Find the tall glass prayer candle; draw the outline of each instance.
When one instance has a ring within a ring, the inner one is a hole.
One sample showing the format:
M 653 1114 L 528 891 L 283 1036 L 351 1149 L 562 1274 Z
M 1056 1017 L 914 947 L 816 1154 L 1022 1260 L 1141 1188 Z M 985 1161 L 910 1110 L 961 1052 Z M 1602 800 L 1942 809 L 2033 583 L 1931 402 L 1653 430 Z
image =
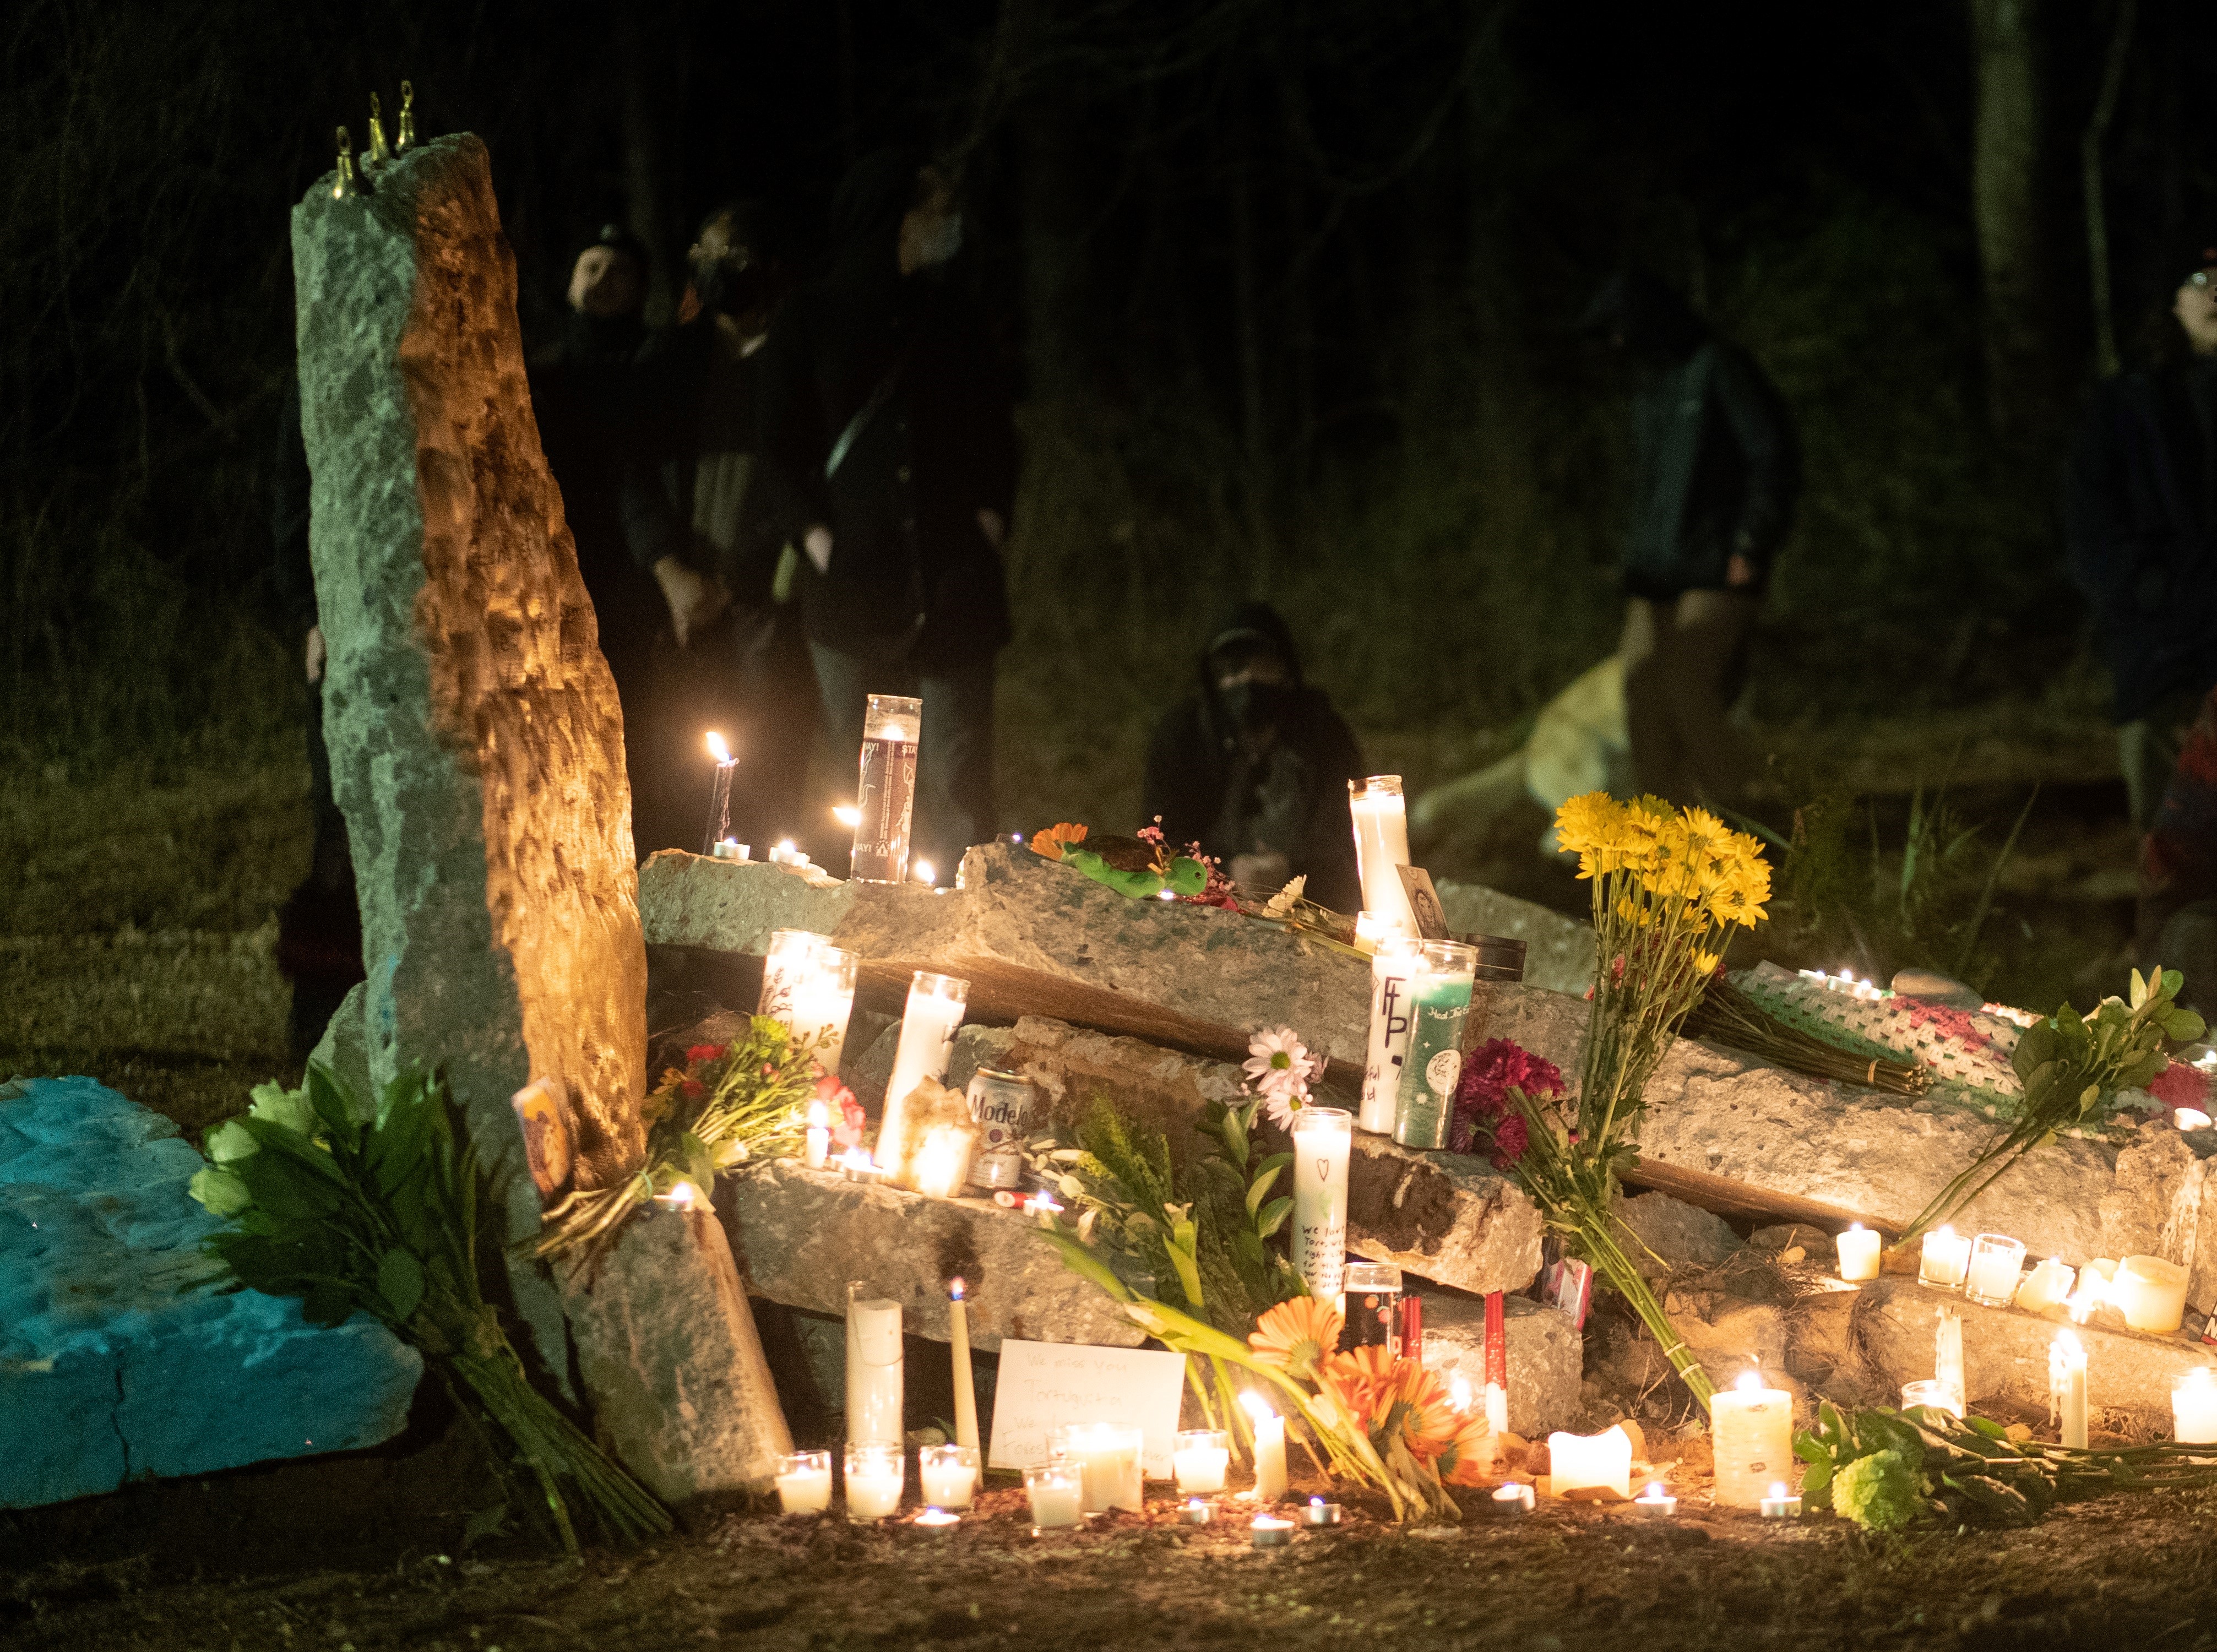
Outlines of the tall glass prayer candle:
M 1841 1279 L 1850 1283 L 1868 1282 L 1879 1277 L 1880 1259 L 1880 1236 L 1874 1230 L 1866 1229 L 1858 1222 L 1836 1237 Z
M 1411 864 L 1402 780 L 1399 775 L 1379 775 L 1361 781 L 1349 780 L 1349 805 L 1357 852 L 1363 907 L 1381 927 L 1414 936 L 1418 930 L 1398 869 Z
M 729 833 L 729 796 L 737 762 L 719 733 L 709 731 L 705 741 L 715 763 L 703 854 L 715 856 L 718 846 Z
M 1461 1041 L 1470 1011 L 1477 958 L 1475 947 L 1450 940 L 1421 942 L 1419 969 L 1410 983 L 1411 1023 L 1405 1059 L 1398 1084 L 1394 1139 L 1404 1146 L 1429 1150 L 1444 1149 L 1461 1065 Z
M 949 975 L 917 971 L 911 978 L 892 1073 L 885 1094 L 877 1160 L 899 1174 L 908 1157 L 907 1111 L 910 1095 L 922 1079 L 943 1081 L 951 1058 L 954 1038 L 965 1014 L 969 982 Z
M 824 943 L 824 938 L 812 931 L 782 928 L 771 931 L 764 962 L 763 977 L 756 1014 L 781 1021 L 790 1030 L 793 989 L 813 960 L 818 947 Z
M 862 1298 L 862 1282 L 849 1283 L 846 1328 L 846 1426 L 849 1442 L 860 1445 L 888 1444 L 898 1452 L 904 1443 L 905 1374 L 900 1304 L 887 1299 Z
M 2067 1448 L 2085 1449 L 2088 1445 L 2088 1376 L 2086 1354 L 2083 1345 L 2072 1331 L 2060 1331 L 2050 1346 L 2050 1389 L 2052 1402 L 2060 1419 L 2060 1442 Z
M 892 884 L 904 881 L 909 864 L 922 704 L 918 698 L 872 693 L 868 698 L 856 807 L 859 816 L 854 836 L 850 875 L 855 881 Z
M 1732 1388 L 1718 1390 L 1713 1397 L 1712 1422 L 1715 1480 L 1714 1500 L 1719 1507 L 1757 1508 L 1773 1481 L 1796 1470 L 1793 1452 L 1792 1397 L 1786 1390 L 1765 1387 L 1758 1372 L 1744 1372 Z
M 2217 1444 L 2217 1384 L 2208 1366 L 2196 1366 L 2187 1371 L 2173 1388 L 2174 1438 L 2183 1444 Z
M 1346 1261 L 1346 1231 L 1352 1116 L 1343 1109 L 1309 1106 L 1296 1112 L 1292 1127 L 1294 1162 L 1293 1261 L 1313 1297 L 1328 1300 L 1341 1294 Z
M 857 971 L 855 953 L 820 943 L 809 964 L 794 986 L 787 1023 L 796 1041 L 814 1040 L 814 1052 L 826 1072 L 838 1073 L 852 1008 Z
M 1358 1123 L 1363 1131 L 1383 1135 L 1391 1135 L 1395 1126 L 1399 1080 L 1406 1055 L 1411 1026 L 1410 984 L 1422 962 L 1421 942 L 1397 932 L 1381 935 L 1372 958 L 1372 996 L 1368 1043 Z

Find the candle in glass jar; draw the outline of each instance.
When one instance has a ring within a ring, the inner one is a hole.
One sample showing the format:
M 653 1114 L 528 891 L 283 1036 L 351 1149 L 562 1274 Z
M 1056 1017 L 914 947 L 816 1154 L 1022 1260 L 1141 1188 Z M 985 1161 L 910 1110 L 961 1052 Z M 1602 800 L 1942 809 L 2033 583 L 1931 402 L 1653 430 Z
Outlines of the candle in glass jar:
M 2107 1292 L 2108 1301 L 2121 1311 L 2128 1327 L 2136 1331 L 2166 1335 L 2178 1331 L 2183 1322 L 2189 1271 L 2179 1265 L 2154 1256 L 2141 1254 L 2125 1257 L 2118 1265 Z
M 782 1513 L 789 1514 L 822 1513 L 829 1508 L 832 1493 L 832 1475 L 831 1452 L 820 1450 L 794 1452 L 781 1458 L 774 1480 Z
M 1938 1289 L 1955 1290 L 1961 1286 L 1968 1267 L 1970 1241 L 1955 1234 L 1952 1227 L 1943 1226 L 1924 1235 L 1921 1246 L 1919 1279 L 1921 1284 Z
M 1400 1076 L 1406 1056 L 1411 1025 L 1410 984 L 1423 959 L 1418 940 L 1396 933 L 1381 935 L 1373 956 L 1371 1016 L 1359 1122 L 1365 1131 L 1391 1135 L 1395 1125 Z
M 1090 1514 L 1120 1507 L 1136 1513 L 1143 1510 L 1142 1470 L 1143 1431 L 1136 1427 L 1103 1423 L 1068 1427 L 1058 1431 L 1057 1442 L 1082 1479 L 1082 1510 Z
M 1295 1113 L 1291 1131 L 1294 1162 L 1293 1262 L 1313 1298 L 1327 1301 L 1341 1294 L 1346 1261 L 1346 1224 L 1353 1117 L 1344 1109 L 1307 1105 Z
M 2059 1259 L 2050 1258 L 2039 1263 L 2023 1278 L 2014 1305 L 2030 1313 L 2047 1313 L 2060 1308 L 2072 1294 L 2077 1271 Z
M 1720 1390 L 1714 1396 L 1712 1415 L 1716 1502 L 1720 1507 L 1756 1508 L 1777 1476 L 1792 1469 L 1792 1399 L 1788 1391 L 1765 1387 L 1758 1372 L 1743 1372 L 1732 1388 Z
M 1422 942 L 1419 971 L 1411 981 L 1411 1023 L 1405 1059 L 1398 1084 L 1394 1140 L 1403 1145 L 1425 1150 L 1444 1149 L 1461 1065 L 1461 1039 L 1470 1013 L 1477 957 L 1475 947 L 1452 941 Z
M 1038 1529 L 1053 1529 L 1078 1526 L 1082 1519 L 1082 1476 L 1076 1464 L 1056 1463 L 1028 1466 L 1022 1472 L 1034 1525 Z
M 905 1458 L 900 1446 L 850 1444 L 845 1453 L 845 1489 L 848 1518 L 854 1522 L 888 1518 L 898 1511 L 905 1485 Z
M 908 993 L 892 1074 L 886 1089 L 878 1157 L 898 1173 L 902 1168 L 899 1150 L 907 1138 L 905 1115 L 911 1094 L 923 1078 L 943 1082 L 951 1057 L 954 1036 L 965 1015 L 968 981 L 948 975 L 920 971 L 914 972 Z
M 2066 1447 L 2085 1449 L 2088 1445 L 2088 1376 L 2086 1355 L 2082 1343 L 2072 1331 L 2059 1331 L 2050 1347 L 2051 1401 L 2060 1419 L 2060 1443 Z
M 1880 1264 L 1880 1235 L 1865 1228 L 1858 1222 L 1835 1237 L 1842 1280 L 1852 1283 L 1868 1282 L 1879 1277 Z
M 922 706 L 920 698 L 873 693 L 867 698 L 864 737 L 860 752 L 857 812 L 850 864 L 852 878 L 865 883 L 900 883 L 908 872 Z
M 812 1042 L 814 1054 L 826 1073 L 838 1073 L 853 1005 L 858 961 L 855 952 L 819 943 L 808 966 L 794 985 L 787 1024 L 796 1042 Z
M 793 990 L 812 965 L 817 948 L 824 943 L 824 937 L 811 931 L 784 928 L 771 932 L 764 961 L 763 983 L 756 1014 L 781 1021 L 790 1031 Z
M 1253 1424 L 1256 1482 L 1253 1495 L 1256 1500 L 1268 1505 L 1283 1497 L 1288 1488 L 1285 1420 L 1274 1412 L 1262 1396 L 1250 1390 L 1241 1395 L 1241 1402 L 1250 1414 Z
M 1357 850 L 1363 909 L 1384 928 L 1413 935 L 1418 930 L 1399 869 L 1411 864 L 1401 776 L 1382 775 L 1348 782 L 1350 813 Z
M 920 1495 L 927 1504 L 944 1509 L 968 1508 L 973 1502 L 980 1469 L 979 1451 L 973 1446 L 951 1444 L 918 1448 Z
M 2005 1307 L 2013 1303 L 2021 1278 L 2025 1246 L 2020 1241 L 1998 1234 L 1981 1234 L 1973 1238 L 1965 1278 L 1965 1293 L 1971 1300 L 1985 1306 Z
M 1963 1413 L 1948 1385 L 1937 1379 L 1923 1379 L 1905 1384 L 1901 1391 L 1901 1408 L 1905 1411 L 1920 1406 L 1944 1410 L 1960 1417 Z
M 1225 1489 L 1229 1458 L 1228 1438 L 1224 1431 L 1206 1429 L 1182 1431 L 1174 1437 L 1173 1466 L 1178 1491 L 1186 1495 L 1221 1493 Z
M 2174 1439 L 2183 1443 L 2204 1444 L 2217 1443 L 2217 1383 L 2209 1366 L 2196 1366 L 2186 1372 L 2173 1389 Z

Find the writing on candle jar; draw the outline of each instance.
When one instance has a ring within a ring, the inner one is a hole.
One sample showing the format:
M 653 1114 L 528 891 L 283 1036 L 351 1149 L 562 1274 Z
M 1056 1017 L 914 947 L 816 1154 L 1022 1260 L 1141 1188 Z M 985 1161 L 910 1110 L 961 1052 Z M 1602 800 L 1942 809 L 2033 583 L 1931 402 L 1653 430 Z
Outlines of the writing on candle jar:
M 1461 1071 L 1461 1035 L 1470 1013 L 1478 954 L 1475 947 L 1452 941 L 1426 941 L 1421 944 L 1418 968 L 1410 984 L 1411 1021 L 1406 1056 L 1398 1084 L 1394 1139 L 1403 1145 L 1434 1150 L 1445 1148 L 1453 1098 Z
M 1291 1133 L 1294 1145 L 1294 1264 L 1312 1296 L 1327 1300 L 1341 1294 L 1346 1262 L 1346 1219 L 1353 1118 L 1346 1110 L 1310 1105 L 1295 1114 Z
M 1390 1136 L 1395 1126 L 1400 1078 L 1406 1056 L 1411 1020 L 1407 989 L 1422 960 L 1419 940 L 1395 931 L 1380 937 L 1373 957 L 1371 1013 L 1359 1122 L 1363 1131 Z

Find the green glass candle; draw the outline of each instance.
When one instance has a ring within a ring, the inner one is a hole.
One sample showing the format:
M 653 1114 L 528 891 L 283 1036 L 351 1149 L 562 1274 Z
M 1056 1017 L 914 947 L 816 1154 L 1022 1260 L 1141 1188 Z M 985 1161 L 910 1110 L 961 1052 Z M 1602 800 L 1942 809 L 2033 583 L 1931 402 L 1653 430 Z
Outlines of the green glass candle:
M 1454 1094 L 1461 1074 L 1462 1038 L 1470 1011 L 1477 955 L 1475 947 L 1450 941 L 1427 941 L 1421 946 L 1422 960 L 1408 986 L 1411 1026 L 1396 1099 L 1395 1141 L 1409 1147 L 1434 1150 L 1446 1147 Z

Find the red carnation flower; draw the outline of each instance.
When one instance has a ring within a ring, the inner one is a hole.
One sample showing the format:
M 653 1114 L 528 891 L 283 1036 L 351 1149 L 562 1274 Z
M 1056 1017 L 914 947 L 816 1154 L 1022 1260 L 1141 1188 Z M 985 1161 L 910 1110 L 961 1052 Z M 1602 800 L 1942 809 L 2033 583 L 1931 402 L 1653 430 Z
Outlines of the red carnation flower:
M 689 1066 L 718 1059 L 725 1055 L 728 1046 L 724 1045 L 711 1045 L 705 1044 L 689 1046 L 685 1053 Z

